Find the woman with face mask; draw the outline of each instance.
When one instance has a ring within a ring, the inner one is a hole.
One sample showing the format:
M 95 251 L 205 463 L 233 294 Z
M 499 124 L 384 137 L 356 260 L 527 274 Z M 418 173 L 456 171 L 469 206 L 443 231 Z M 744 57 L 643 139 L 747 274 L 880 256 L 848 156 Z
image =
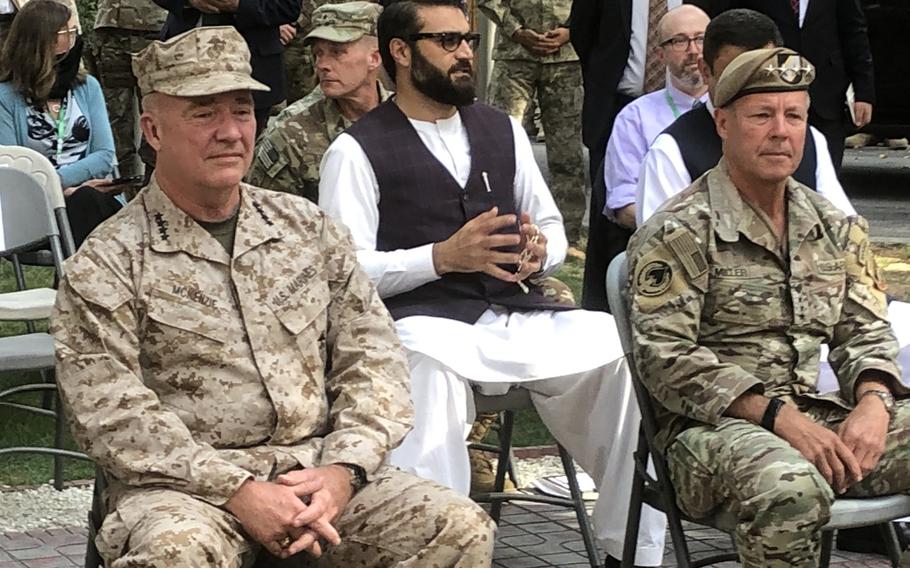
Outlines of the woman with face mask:
M 54 0 L 30 0 L 17 14 L 0 52 L 0 145 L 24 146 L 44 154 L 57 169 L 65 195 L 73 236 L 78 246 L 95 226 L 122 207 L 113 196 L 123 187 L 111 186 L 106 178 L 114 172 L 115 154 L 111 129 L 101 89 L 97 81 L 80 70 L 83 43 L 76 24 L 76 18 L 68 7 Z

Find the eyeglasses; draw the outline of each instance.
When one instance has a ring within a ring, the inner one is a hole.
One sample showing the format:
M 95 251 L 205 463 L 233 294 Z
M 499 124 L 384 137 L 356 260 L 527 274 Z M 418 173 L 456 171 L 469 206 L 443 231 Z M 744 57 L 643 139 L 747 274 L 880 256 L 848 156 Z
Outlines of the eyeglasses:
M 442 47 L 446 52 L 455 52 L 460 46 L 462 41 L 466 42 L 471 49 L 475 51 L 480 41 L 480 33 L 442 32 L 434 32 L 432 33 L 418 33 L 412 34 L 407 38 L 411 41 L 417 41 L 423 39 L 427 39 L 432 40 Z
M 697 48 L 702 49 L 704 42 L 704 36 L 702 35 L 693 37 L 681 36 L 676 36 L 659 43 L 660 47 L 668 47 L 675 51 L 684 51 L 688 49 L 690 44 L 694 43 Z
M 66 36 L 68 42 L 71 47 L 75 42 L 76 38 L 78 35 L 78 28 L 74 27 L 58 31 L 57 34 L 58 38 L 62 36 Z

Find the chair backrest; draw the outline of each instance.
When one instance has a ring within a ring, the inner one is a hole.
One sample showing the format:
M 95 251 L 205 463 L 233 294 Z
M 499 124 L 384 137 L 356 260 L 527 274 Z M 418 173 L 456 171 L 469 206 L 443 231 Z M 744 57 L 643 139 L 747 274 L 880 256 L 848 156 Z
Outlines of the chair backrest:
M 49 242 L 55 265 L 58 271 L 62 270 L 61 244 L 54 214 L 47 201 L 45 194 L 31 175 L 10 167 L 0 167 L 0 256 L 19 253 L 43 244 Z
M 629 275 L 629 268 L 627 254 L 623 252 L 612 260 L 607 270 L 606 281 L 607 295 L 631 377 L 642 419 L 641 427 L 646 439 L 648 449 L 656 475 L 656 479 L 649 478 L 645 497 L 647 502 L 669 514 L 668 507 L 675 507 L 675 491 L 670 480 L 669 472 L 663 455 L 657 448 L 654 442 L 658 432 L 658 425 L 654 411 L 652 398 L 639 377 L 634 358 L 634 347 L 630 317 L 630 306 L 626 292 Z M 636 456 L 637 461 L 645 456 Z M 656 499 L 661 501 L 655 504 Z
M 38 183 L 55 213 L 58 228 L 66 257 L 70 256 L 76 251 L 66 214 L 65 199 L 59 176 L 52 163 L 42 154 L 29 148 L 18 146 L 0 146 L 0 166 L 8 166 L 31 175 Z

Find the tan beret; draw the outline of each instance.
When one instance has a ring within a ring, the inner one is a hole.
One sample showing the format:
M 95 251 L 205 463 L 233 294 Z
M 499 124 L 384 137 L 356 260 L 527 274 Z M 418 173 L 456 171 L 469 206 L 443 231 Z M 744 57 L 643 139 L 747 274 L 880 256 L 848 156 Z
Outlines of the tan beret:
M 335 4 L 325 4 L 316 8 L 312 15 L 313 30 L 304 37 L 304 44 L 309 45 L 316 39 L 322 39 L 338 43 L 346 43 L 355 41 L 366 35 L 375 36 L 378 17 L 382 10 L 379 4 L 363 1 Z
M 132 67 L 143 95 L 155 92 L 184 97 L 211 95 L 238 90 L 269 91 L 269 87 L 253 79 L 251 75 L 250 52 L 245 40 L 233 26 L 214 26 L 195 28 L 163 42 L 155 41 L 132 57 Z
M 807 91 L 815 76 L 815 68 L 811 63 L 796 52 L 787 48 L 778 47 L 747 51 L 735 58 L 724 70 L 716 85 L 713 100 L 715 107 L 721 108 L 748 94 L 773 92 Z

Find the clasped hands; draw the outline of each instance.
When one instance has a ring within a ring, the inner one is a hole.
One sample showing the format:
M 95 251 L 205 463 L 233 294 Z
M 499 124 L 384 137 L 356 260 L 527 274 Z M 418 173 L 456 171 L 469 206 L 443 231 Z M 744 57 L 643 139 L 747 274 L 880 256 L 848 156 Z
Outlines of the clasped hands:
M 786 440 L 815 466 L 835 491 L 840 495 L 875 469 L 884 451 L 890 417 L 880 400 L 873 396 L 862 396 L 856 406 L 834 432 L 815 422 L 791 405 L 784 405 L 779 413 L 774 431 Z
M 469 221 L 447 240 L 437 243 L 433 247 L 433 263 L 438 275 L 452 272 L 469 273 L 482 272 L 504 281 L 519 283 L 541 270 L 547 253 L 547 238 L 532 222 L 528 213 L 500 215 L 496 206 Z M 500 233 L 496 231 L 512 226 L 519 225 L 519 233 Z M 499 265 L 517 264 L 518 270 L 514 273 L 508 272 Z M 503 251 L 501 247 L 517 247 L 515 251 Z
M 318 558 L 324 551 L 323 542 L 336 546 L 342 541 L 334 525 L 353 495 L 349 470 L 341 466 L 330 465 L 291 471 L 279 476 L 275 482 L 261 482 L 250 479 L 239 488 L 224 507 L 237 518 L 249 536 L 269 551 L 273 556 L 284 559 L 304 551 Z
M 534 55 L 541 56 L 549 55 L 557 52 L 563 45 L 569 41 L 570 33 L 567 27 L 558 27 L 543 33 L 539 33 L 533 30 L 525 28 L 520 28 L 513 33 L 512 39 L 521 45 L 528 51 Z

